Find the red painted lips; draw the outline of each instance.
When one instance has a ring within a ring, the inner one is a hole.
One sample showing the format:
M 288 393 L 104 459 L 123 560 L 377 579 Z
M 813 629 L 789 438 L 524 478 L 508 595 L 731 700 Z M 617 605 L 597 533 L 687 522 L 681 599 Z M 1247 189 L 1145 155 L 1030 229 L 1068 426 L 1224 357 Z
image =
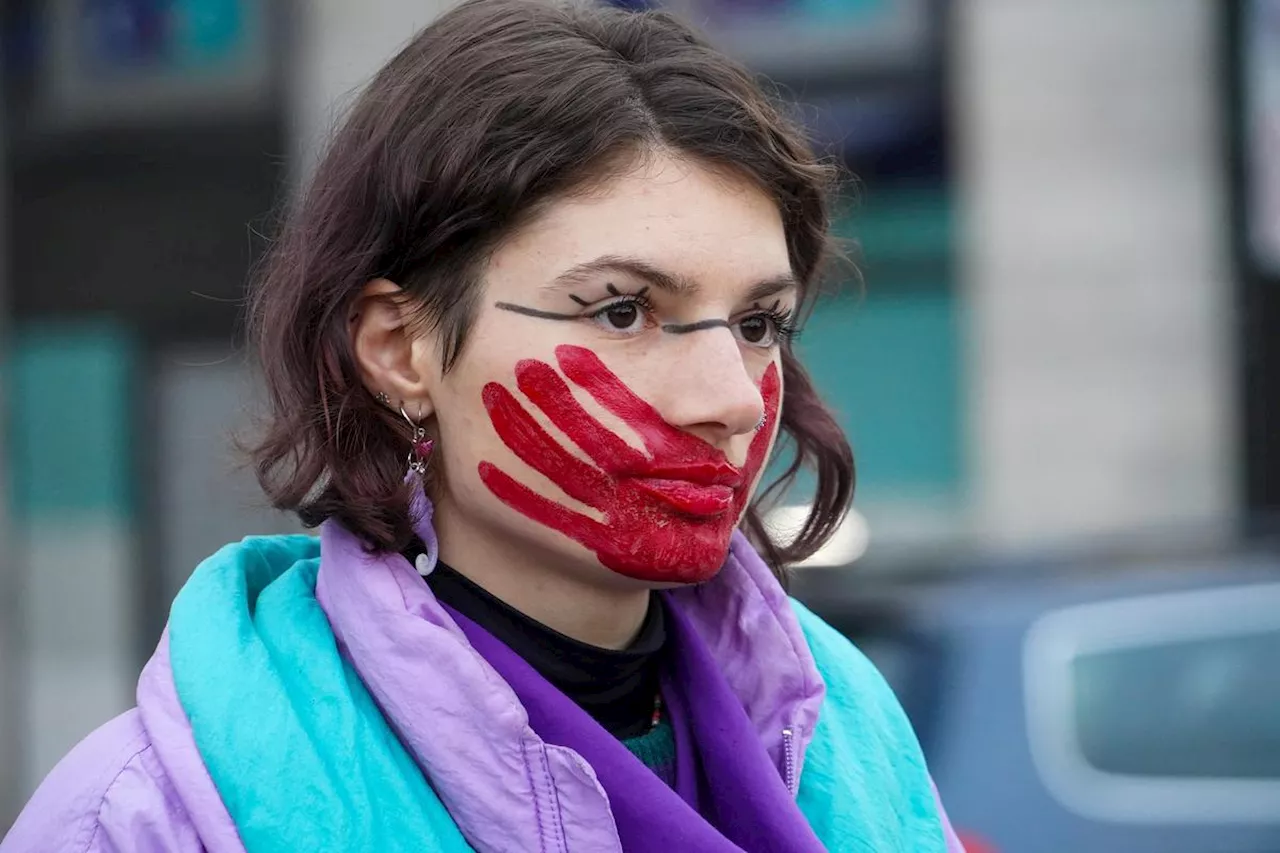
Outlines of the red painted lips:
M 645 470 L 634 475 L 635 486 L 676 511 L 690 516 L 711 517 L 720 515 L 733 509 L 736 490 L 744 484 L 742 472 L 724 459 L 711 457 L 719 452 L 707 446 L 708 459 L 682 464 L 665 464 L 655 463 L 645 466 Z
M 681 513 L 692 516 L 714 517 L 733 509 L 735 490 L 727 486 L 706 486 L 682 480 L 654 479 L 636 479 L 635 483 L 636 487 Z

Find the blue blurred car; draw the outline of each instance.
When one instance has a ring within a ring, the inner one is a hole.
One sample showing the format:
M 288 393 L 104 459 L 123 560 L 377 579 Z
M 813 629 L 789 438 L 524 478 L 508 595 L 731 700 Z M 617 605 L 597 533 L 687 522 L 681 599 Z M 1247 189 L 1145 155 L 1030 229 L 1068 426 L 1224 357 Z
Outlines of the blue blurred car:
M 852 569 L 799 571 L 791 591 L 853 640 L 880 666 L 912 718 L 953 821 L 973 853 L 1151 853 L 1280 851 L 1280 554 L 1159 561 L 1045 565 L 940 572 L 914 577 Z

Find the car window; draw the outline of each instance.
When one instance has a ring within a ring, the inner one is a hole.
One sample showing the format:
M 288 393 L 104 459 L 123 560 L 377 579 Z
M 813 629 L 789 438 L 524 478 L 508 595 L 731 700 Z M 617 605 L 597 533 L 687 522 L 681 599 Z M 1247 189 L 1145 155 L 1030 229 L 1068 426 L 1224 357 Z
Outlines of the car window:
M 1269 582 L 1197 587 L 1097 600 L 1045 612 L 1029 626 L 1022 650 L 1028 745 L 1039 777 L 1052 796 L 1070 810 L 1090 818 L 1123 822 L 1261 822 L 1280 825 L 1280 587 L 1280 583 Z
M 1092 767 L 1107 773 L 1142 776 L 1208 778 L 1280 779 L 1280 634 L 1277 630 L 1104 650 L 1076 655 L 1072 663 L 1075 732 L 1081 753 Z

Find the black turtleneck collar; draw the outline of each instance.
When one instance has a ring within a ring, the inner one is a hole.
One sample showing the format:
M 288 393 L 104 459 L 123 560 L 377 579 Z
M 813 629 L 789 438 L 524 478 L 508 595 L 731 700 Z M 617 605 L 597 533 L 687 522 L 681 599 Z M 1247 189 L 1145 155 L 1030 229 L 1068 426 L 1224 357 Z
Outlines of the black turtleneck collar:
M 661 656 L 666 638 L 663 609 L 655 594 L 651 598 L 648 612 L 635 641 L 625 650 L 604 649 L 570 638 L 517 611 L 444 563 L 438 562 L 426 581 L 437 599 L 460 612 L 508 646 L 612 734 L 621 739 L 639 736 L 650 729 L 659 683 Z

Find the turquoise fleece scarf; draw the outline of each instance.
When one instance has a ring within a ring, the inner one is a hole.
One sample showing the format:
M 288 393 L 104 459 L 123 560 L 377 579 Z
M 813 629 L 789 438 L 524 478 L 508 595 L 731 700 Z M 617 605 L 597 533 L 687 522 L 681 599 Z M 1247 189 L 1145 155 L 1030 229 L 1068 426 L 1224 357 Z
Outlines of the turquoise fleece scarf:
M 200 565 L 175 601 L 168 627 L 175 690 L 190 721 L 195 743 L 249 853 L 290 853 L 297 850 L 341 849 L 454 853 L 472 849 L 352 668 L 341 655 L 325 615 L 315 597 L 320 541 L 306 536 L 256 537 L 224 548 Z M 873 666 L 843 637 L 796 602 L 795 610 L 828 689 L 817 728 L 807 751 L 798 794 L 799 805 L 822 842 L 832 851 L 870 853 L 946 851 L 940 823 L 920 748 L 896 700 Z

